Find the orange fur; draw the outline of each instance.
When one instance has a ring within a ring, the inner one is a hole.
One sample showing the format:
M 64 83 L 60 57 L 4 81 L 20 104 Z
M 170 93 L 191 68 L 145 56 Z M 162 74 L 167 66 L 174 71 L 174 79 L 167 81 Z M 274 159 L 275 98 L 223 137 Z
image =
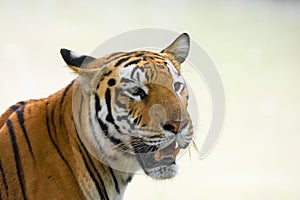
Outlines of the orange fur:
M 67 64 L 74 72 L 78 73 L 78 77 L 66 87 L 46 98 L 15 103 L 0 116 L 0 199 L 117 199 L 121 199 L 126 186 L 132 177 L 132 173 L 140 167 L 150 176 L 157 179 L 166 179 L 175 176 L 175 161 L 160 166 L 156 164 L 159 168 L 143 168 L 141 154 L 152 155 L 154 148 L 156 152 L 169 146 L 173 150 L 175 142 L 179 142 L 180 148 L 187 148 L 192 134 L 192 124 L 186 109 L 188 96 L 186 86 L 180 90 L 176 90 L 174 80 L 183 85 L 184 81 L 180 74 L 180 65 L 187 56 L 189 48 L 189 38 L 187 34 L 182 34 L 166 49 L 160 53 L 141 51 L 125 53 L 114 53 L 98 59 L 87 56 L 79 56 L 66 49 L 61 50 L 62 55 Z M 139 84 L 140 73 L 136 79 L 131 78 L 136 70 L 142 70 L 144 79 Z M 153 138 L 155 143 L 161 142 L 160 146 L 153 146 L 146 152 L 140 152 L 150 146 L 148 143 Z M 171 123 L 179 124 L 180 120 L 184 121 L 183 131 L 179 128 L 173 127 Z M 127 167 L 123 172 L 118 168 L 114 168 L 113 163 L 118 167 Z M 122 116 L 115 111 L 122 106 Z M 135 84 L 128 88 L 126 80 Z M 89 61 L 82 66 L 84 58 Z M 136 93 L 137 88 L 145 93 Z M 147 88 L 147 94 L 141 87 Z M 140 138 L 147 138 L 143 142 Z M 98 159 L 99 154 L 103 162 Z M 133 90 L 129 95 L 128 90 Z M 109 128 L 114 131 L 109 132 Z
M 104 184 L 106 188 L 113 184 L 110 178 L 106 177 L 109 172 L 109 168 L 102 164 L 91 156 L 83 146 L 77 135 L 72 117 L 72 85 L 71 85 L 44 99 L 26 101 L 24 106 L 15 105 L 20 107 L 15 111 L 10 108 L 0 117 L 0 121 L 2 126 L 0 130 L 0 163 L 1 167 L 0 174 L 0 189 L 1 199 L 21 199 L 25 196 L 29 199 L 83 199 L 83 192 L 80 188 L 79 181 L 79 176 L 86 176 L 87 183 L 89 178 L 84 171 L 88 168 L 95 168 L 92 173 L 95 177 L 98 172 L 103 177 L 107 179 Z M 18 168 L 15 158 L 15 154 L 12 143 L 12 134 L 14 134 L 15 142 L 19 156 L 19 164 Z M 22 127 L 24 126 L 30 142 L 31 152 Z M 19 118 L 22 113 L 25 120 L 24 124 L 20 124 Z M 8 123 L 13 127 L 13 133 L 9 130 Z M 22 177 L 20 181 L 18 174 Z M 95 182 L 102 182 L 99 179 Z M 89 160 L 87 163 L 83 160 Z

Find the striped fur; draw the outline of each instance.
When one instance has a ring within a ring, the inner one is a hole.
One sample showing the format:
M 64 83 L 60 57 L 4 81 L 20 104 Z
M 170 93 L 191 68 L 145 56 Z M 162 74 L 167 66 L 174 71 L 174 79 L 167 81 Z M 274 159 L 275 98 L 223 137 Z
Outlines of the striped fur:
M 175 142 L 181 148 L 187 148 L 192 138 L 192 124 L 187 111 L 188 94 L 186 85 L 180 73 L 180 65 L 187 56 L 189 45 L 189 39 L 187 34 L 182 34 L 167 48 L 159 53 L 141 51 L 124 53 L 120 52 L 111 54 L 98 59 L 87 56 L 82 56 L 65 49 L 61 50 L 62 57 L 71 69 L 78 73 L 78 77 L 62 90 L 43 99 L 23 101 L 11 106 L 0 118 L 0 199 L 122 199 L 126 186 L 131 180 L 134 172 L 141 168 L 151 177 L 157 179 L 173 178 L 177 170 L 175 162 Z M 157 159 L 158 152 L 165 156 Z

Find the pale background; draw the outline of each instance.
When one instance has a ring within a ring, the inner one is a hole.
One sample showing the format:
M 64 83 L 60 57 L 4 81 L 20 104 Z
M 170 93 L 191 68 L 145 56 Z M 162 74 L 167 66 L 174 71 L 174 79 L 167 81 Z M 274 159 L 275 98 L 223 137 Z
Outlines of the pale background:
M 45 97 L 61 88 L 75 77 L 65 66 L 59 54 L 59 48 L 65 47 L 87 54 L 110 37 L 123 32 L 139 28 L 160 28 L 189 33 L 193 40 L 203 47 L 216 65 L 224 84 L 226 96 L 226 120 L 222 135 L 214 151 L 205 160 L 200 160 L 193 156 L 191 160 L 186 156 L 179 161 L 181 165 L 179 175 L 173 180 L 164 182 L 154 181 L 143 175 L 137 175 L 127 189 L 125 195 L 125 200 L 150 199 L 184 199 L 199 200 L 228 199 L 232 200 L 275 199 L 300 199 L 300 136 L 299 132 L 300 116 L 300 6 L 300 1 L 212 1 L 208 2 L 196 1 L 89 1 L 6 1 L 0 0 L 0 113 L 17 101 L 32 98 Z

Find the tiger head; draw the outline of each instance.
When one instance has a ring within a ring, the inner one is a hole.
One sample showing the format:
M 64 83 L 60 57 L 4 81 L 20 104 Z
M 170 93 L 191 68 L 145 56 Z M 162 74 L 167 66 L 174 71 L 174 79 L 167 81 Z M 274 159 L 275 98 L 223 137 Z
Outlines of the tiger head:
M 83 143 L 95 157 L 113 168 L 132 172 L 141 167 L 146 174 L 155 179 L 165 179 L 174 177 L 177 172 L 176 157 L 180 150 L 186 148 L 192 140 L 192 123 L 187 109 L 188 103 L 188 92 L 186 83 L 181 74 L 180 64 L 185 61 L 188 54 L 190 45 L 189 36 L 183 33 L 174 42 L 165 49 L 158 53 L 148 51 L 122 52 L 113 53 L 98 59 L 89 56 L 79 55 L 69 50 L 62 49 L 61 53 L 64 60 L 78 75 L 73 93 L 73 116 L 77 131 Z

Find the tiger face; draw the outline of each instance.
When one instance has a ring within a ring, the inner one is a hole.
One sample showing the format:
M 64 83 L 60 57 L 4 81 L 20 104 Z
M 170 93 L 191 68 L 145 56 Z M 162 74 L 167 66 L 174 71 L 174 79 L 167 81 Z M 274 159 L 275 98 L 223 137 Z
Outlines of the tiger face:
M 113 165 L 114 162 L 127 168 L 136 168 L 141 167 L 146 174 L 155 179 L 165 179 L 174 177 L 177 173 L 176 158 L 180 150 L 186 148 L 192 140 L 192 122 L 187 110 L 188 102 L 188 89 L 180 70 L 180 65 L 188 55 L 189 47 L 189 38 L 187 34 L 182 34 L 168 47 L 159 53 L 140 51 L 125 53 L 114 53 L 98 59 L 87 56 L 81 56 L 65 49 L 61 51 L 63 58 L 69 66 L 79 73 L 78 82 L 78 89 L 73 96 L 73 113 L 77 129 L 84 143 L 93 154 L 105 160 L 109 165 Z M 89 116 L 77 116 L 84 108 L 89 109 Z

